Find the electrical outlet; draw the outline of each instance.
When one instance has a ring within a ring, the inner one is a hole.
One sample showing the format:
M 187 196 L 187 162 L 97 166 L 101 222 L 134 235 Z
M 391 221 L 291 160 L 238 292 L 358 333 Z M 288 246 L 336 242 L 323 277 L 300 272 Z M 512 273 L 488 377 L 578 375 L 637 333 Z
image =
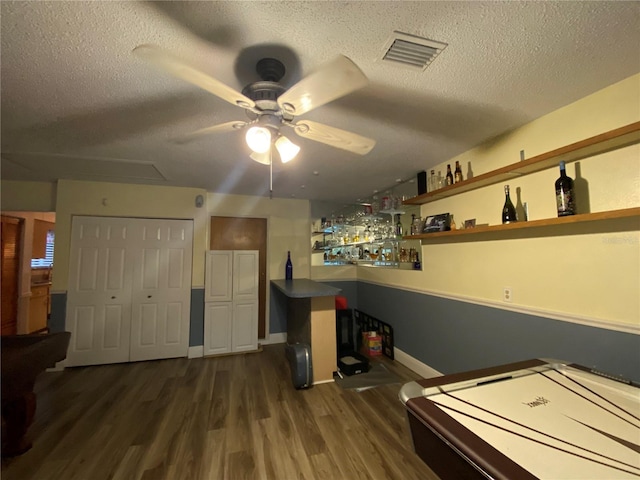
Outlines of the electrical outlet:
M 506 302 L 511 303 L 512 301 L 512 288 L 510 287 L 504 287 L 503 290 L 503 301 Z

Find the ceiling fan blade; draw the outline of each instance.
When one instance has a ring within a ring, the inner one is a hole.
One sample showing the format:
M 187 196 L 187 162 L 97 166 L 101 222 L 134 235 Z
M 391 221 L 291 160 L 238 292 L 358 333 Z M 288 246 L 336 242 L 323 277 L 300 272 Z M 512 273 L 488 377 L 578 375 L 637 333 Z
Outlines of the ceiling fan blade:
M 323 143 L 361 155 L 369 153 L 376 144 L 375 140 L 347 131 L 315 122 L 305 120 L 299 122 L 294 126 L 294 130 L 299 136 Z
M 239 129 L 244 128 L 247 124 L 246 122 L 238 121 L 233 121 L 219 124 L 201 129 L 177 138 L 174 141 L 181 144 L 186 143 L 201 137 L 211 134 L 221 132 L 225 132 Z
M 133 53 L 172 75 L 195 85 L 209 92 L 234 105 L 244 108 L 252 108 L 256 106 L 252 100 L 216 79 L 204 73 L 170 53 L 154 45 L 140 45 L 133 50 Z
M 368 79 L 356 64 L 347 57 L 341 55 L 332 61 L 322 66 L 317 70 L 304 78 L 294 85 L 278 98 L 278 103 L 284 111 L 294 115 L 301 115 L 311 110 L 348 94 L 367 85 Z
M 271 160 L 270 151 L 266 151 L 268 152 L 260 153 L 253 152 L 250 154 L 250 158 L 259 163 L 266 164 L 264 165 L 269 165 L 271 164 Z

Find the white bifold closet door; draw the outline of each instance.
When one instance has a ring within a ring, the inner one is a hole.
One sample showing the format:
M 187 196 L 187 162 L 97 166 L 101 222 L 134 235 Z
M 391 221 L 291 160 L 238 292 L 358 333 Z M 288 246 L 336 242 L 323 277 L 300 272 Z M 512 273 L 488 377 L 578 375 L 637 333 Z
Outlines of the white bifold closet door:
M 72 334 L 67 360 L 69 366 L 100 364 L 187 356 L 188 350 L 191 286 L 193 224 L 191 220 L 142 219 L 77 216 L 73 217 L 66 327 Z
M 204 354 L 209 355 L 257 350 L 258 342 L 258 251 L 251 250 L 217 251 L 206 252 L 205 289 L 205 323 Z

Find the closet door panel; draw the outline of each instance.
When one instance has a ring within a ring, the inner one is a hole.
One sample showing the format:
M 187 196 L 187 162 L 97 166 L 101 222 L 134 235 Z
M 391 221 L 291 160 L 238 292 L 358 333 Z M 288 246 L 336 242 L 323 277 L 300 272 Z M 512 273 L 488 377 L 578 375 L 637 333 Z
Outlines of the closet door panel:
M 67 306 L 66 329 L 72 333 L 66 364 L 72 366 L 124 362 L 129 360 L 131 308 L 131 256 L 127 245 L 130 239 L 131 231 L 126 219 L 120 219 L 93 217 L 74 217 L 72 221 L 70 272 Z
M 191 221 L 175 220 L 160 220 L 142 219 L 138 239 L 135 245 L 137 253 L 134 257 L 133 278 L 134 289 L 131 346 L 131 360 L 142 360 L 188 356 L 188 348 L 191 292 L 192 244 L 193 225 Z

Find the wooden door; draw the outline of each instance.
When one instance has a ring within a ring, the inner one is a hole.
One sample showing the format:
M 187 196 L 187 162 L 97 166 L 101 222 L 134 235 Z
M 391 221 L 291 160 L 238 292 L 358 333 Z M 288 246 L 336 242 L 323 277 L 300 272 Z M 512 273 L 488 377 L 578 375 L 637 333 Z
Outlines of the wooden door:
M 66 329 L 72 333 L 66 362 L 70 366 L 90 365 L 123 362 L 129 361 L 131 309 L 132 290 L 131 278 L 133 259 L 132 251 L 129 247 L 135 236 L 129 219 L 90 217 L 73 217 L 72 225 L 71 251 L 67 305 Z
M 17 334 L 18 301 L 19 297 L 19 272 L 21 257 L 20 251 L 23 220 L 17 218 L 2 216 L 0 233 L 2 254 L 1 259 L 1 335 L 13 335 Z
M 188 352 L 190 317 L 193 221 L 187 220 L 136 219 L 138 226 L 136 244 L 129 247 L 134 250 L 133 254 L 131 339 L 130 356 L 131 361 L 167 358 L 186 357 Z
M 266 298 L 267 286 L 266 269 L 267 247 L 267 220 L 263 218 L 212 217 L 211 217 L 210 240 L 210 250 L 259 250 L 258 279 L 258 338 L 263 339 L 266 335 Z

